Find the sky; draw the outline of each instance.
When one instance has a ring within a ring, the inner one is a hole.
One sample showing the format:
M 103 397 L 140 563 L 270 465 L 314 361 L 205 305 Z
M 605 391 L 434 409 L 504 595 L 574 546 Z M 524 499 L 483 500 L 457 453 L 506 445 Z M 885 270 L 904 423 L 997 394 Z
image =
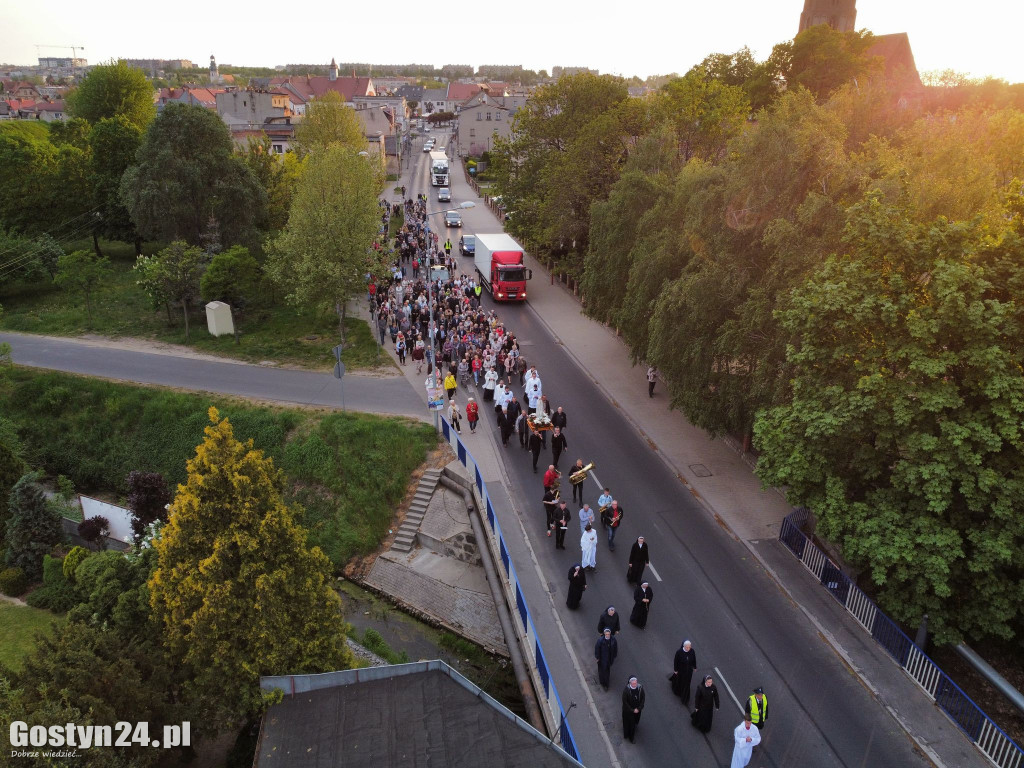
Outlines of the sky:
M 307 0 L 294 6 L 275 1 L 142 3 L 137 0 L 47 0 L 46 4 L 0 0 L 0 63 L 34 64 L 39 56 L 70 56 L 69 45 L 82 46 L 90 64 L 117 58 L 187 58 L 204 67 L 213 53 L 221 64 L 263 66 L 293 63 L 347 62 L 447 64 L 522 64 L 525 68 L 550 70 L 554 66 L 584 66 L 623 76 L 682 73 L 712 52 L 731 52 L 748 45 L 760 61 L 775 44 L 795 36 L 804 0 L 739 0 L 697 3 L 692 0 L 647 0 L 613 3 L 603 0 L 521 0 L 517 2 L 452 4 L 395 0 L 381 3 Z M 908 32 L 919 71 L 951 69 L 977 77 L 994 76 L 1013 82 L 1024 82 L 1024 56 L 1019 55 L 1019 34 L 1024 25 L 1024 3 L 1019 0 L 929 0 L 858 0 L 857 26 L 878 34 Z M 36 44 L 59 47 L 36 50 Z

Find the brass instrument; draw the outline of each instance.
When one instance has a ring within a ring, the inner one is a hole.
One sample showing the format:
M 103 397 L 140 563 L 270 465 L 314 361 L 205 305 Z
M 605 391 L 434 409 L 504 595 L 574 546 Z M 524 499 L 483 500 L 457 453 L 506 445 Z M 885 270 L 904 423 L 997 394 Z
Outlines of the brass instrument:
M 579 470 L 571 474 L 569 478 L 571 483 L 575 485 L 582 483 L 586 479 L 588 471 L 594 469 L 594 463 L 591 462 Z

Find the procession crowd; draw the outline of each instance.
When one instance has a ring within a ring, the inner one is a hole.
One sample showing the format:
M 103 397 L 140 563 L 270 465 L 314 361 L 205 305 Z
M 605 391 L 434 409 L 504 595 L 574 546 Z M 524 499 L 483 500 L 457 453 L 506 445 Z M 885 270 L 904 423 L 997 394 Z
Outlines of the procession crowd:
M 546 536 L 554 538 L 556 549 L 564 550 L 573 513 L 562 494 L 560 462 L 568 447 L 568 414 L 563 406 L 552 409 L 537 369 L 526 361 L 516 334 L 503 323 L 495 310 L 486 311 L 481 304 L 481 288 L 472 274 L 459 275 L 450 240 L 443 243 L 429 225 L 424 195 L 392 207 L 382 204 L 384 232 L 390 216 L 404 206 L 404 223 L 392 242 L 396 258 L 388 278 L 369 278 L 368 296 L 382 346 L 389 335 L 401 365 L 415 364 L 418 376 L 426 370 L 427 386 L 443 388 L 447 397 L 446 414 L 450 425 L 461 435 L 463 414 L 472 434 L 491 409 L 502 444 L 507 448 L 515 435 L 520 449 L 531 454 L 534 474 L 550 437 L 551 461 L 543 475 L 543 521 Z M 603 527 L 610 552 L 615 552 L 615 538 L 624 518 L 624 509 L 607 487 L 597 499 L 597 512 L 584 499 L 584 484 L 590 468 L 579 458 L 569 470 L 569 482 L 580 529 L 581 560 L 568 570 L 567 608 L 577 610 L 587 587 L 587 571 L 595 572 L 598 545 L 597 522 Z M 630 548 L 626 578 L 632 589 L 633 607 L 628 620 L 639 630 L 646 628 L 654 592 L 643 576 L 651 558 L 645 538 L 639 535 Z M 744 721 L 734 729 L 733 768 L 746 767 L 767 718 L 767 698 L 759 687 L 746 700 Z M 614 606 L 607 606 L 598 619 L 594 653 L 600 686 L 609 690 L 611 669 L 618 654 L 620 619 Z M 671 689 L 685 707 L 690 707 L 692 676 L 698 665 L 691 640 L 684 641 L 672 660 Z M 711 675 L 705 675 L 697 685 L 690 714 L 692 725 L 704 734 L 711 731 L 714 710 L 720 709 L 719 693 Z M 647 694 L 636 676 L 630 676 L 622 693 L 623 737 L 634 743 Z M 657 373 L 652 367 L 647 374 L 649 396 L 653 394 Z M 457 403 L 459 391 L 467 392 L 464 408 Z

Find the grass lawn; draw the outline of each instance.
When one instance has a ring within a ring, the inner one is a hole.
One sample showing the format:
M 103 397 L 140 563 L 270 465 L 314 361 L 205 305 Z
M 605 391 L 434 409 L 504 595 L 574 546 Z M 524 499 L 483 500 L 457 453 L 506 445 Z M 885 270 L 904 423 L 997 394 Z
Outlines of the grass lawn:
M 148 298 L 137 285 L 132 270 L 135 261 L 134 248 L 130 244 L 100 242 L 104 252 L 111 260 L 112 273 L 92 298 L 93 315 L 90 321 L 83 296 L 63 291 L 48 282 L 33 286 L 14 284 L 0 288 L 0 329 L 58 336 L 73 336 L 91 333 L 102 335 L 145 338 L 178 344 L 186 344 L 181 308 L 173 309 L 170 319 L 163 308 L 154 310 Z M 337 317 L 332 314 L 317 317 L 281 303 L 273 306 L 255 306 L 235 318 L 240 332 L 239 344 L 231 336 L 212 337 L 206 329 L 205 313 L 200 306 L 190 315 L 191 347 L 205 352 L 257 362 L 268 360 L 317 369 L 330 369 L 335 362 L 331 351 L 339 342 Z M 346 319 L 347 339 L 343 359 L 348 369 L 394 369 L 390 355 L 380 354 L 366 321 Z M 91 248 L 91 241 L 82 241 L 66 246 L 68 250 Z M 148 243 L 143 252 L 151 253 L 156 246 Z
M 0 371 L 0 414 L 14 423 L 29 463 L 52 476 L 63 474 L 73 482 L 76 492 L 125 492 L 124 479 L 132 469 L 161 472 L 172 488 L 185 479 L 185 464 L 201 441 L 211 404 L 230 419 L 239 440 L 253 439 L 256 448 L 264 450 L 284 472 L 286 499 L 304 506 L 303 520 L 314 543 L 322 548 L 338 569 L 352 557 L 374 551 L 387 533 L 394 509 L 404 495 L 412 472 L 438 441 L 431 426 L 410 420 L 344 412 L 257 406 L 240 399 L 201 395 L 13 367 Z
M 23 658 L 35 647 L 35 637 L 38 632 L 50 633 L 56 623 L 64 619 L 46 610 L 12 604 L 5 601 L 0 601 L 0 667 L 6 667 L 16 670 L 20 669 Z

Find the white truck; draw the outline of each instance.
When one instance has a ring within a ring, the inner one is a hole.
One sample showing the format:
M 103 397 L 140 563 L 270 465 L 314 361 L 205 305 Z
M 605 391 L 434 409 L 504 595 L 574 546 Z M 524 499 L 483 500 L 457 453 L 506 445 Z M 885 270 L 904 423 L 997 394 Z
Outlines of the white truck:
M 445 152 L 437 151 L 431 151 L 429 156 L 431 168 L 431 185 L 437 187 L 445 187 L 449 186 L 449 161 Z

